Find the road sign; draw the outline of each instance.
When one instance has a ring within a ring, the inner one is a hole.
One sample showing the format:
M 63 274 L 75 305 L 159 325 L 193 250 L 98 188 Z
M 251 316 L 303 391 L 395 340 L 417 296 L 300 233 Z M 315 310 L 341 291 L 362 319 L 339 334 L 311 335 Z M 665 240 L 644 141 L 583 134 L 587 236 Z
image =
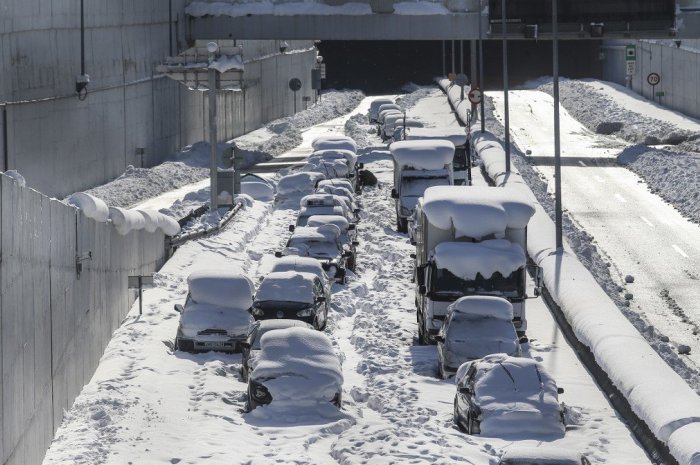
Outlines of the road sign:
M 657 91 L 655 95 L 657 96 L 655 97 L 663 97 L 665 96 L 665 92 L 663 91 Z
M 481 102 L 482 98 L 482 94 L 480 90 L 481 89 L 475 88 L 468 93 L 468 98 L 470 102 L 474 104 L 478 104 Z
M 635 74 L 636 68 L 636 61 L 627 61 L 626 64 L 626 75 L 628 76 L 632 76 Z
M 625 57 L 626 61 L 636 61 L 636 46 L 634 45 L 627 45 L 625 49 L 626 51 Z
M 302 85 L 300 79 L 296 78 L 292 78 L 289 82 L 289 89 L 295 92 L 301 89 Z
M 661 79 L 660 75 L 657 73 L 650 73 L 647 77 L 647 81 L 649 85 L 654 86 L 658 85 L 660 83 Z

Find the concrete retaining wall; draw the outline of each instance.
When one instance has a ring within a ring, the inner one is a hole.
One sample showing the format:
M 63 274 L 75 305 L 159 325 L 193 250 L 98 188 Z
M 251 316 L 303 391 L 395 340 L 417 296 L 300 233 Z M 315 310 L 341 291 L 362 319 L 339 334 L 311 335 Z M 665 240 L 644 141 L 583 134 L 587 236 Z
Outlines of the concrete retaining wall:
M 4 0 L 0 12 L 0 164 L 0 170 L 17 169 L 24 175 L 29 185 L 48 195 L 59 197 L 103 183 L 120 175 L 128 165 L 152 166 L 185 145 L 205 139 L 207 111 L 205 94 L 187 90 L 174 81 L 154 74 L 154 68 L 168 56 L 187 48 L 184 14 L 185 0 L 97 0 L 85 1 L 85 72 L 90 75 L 87 98 L 81 102 L 75 93 L 75 77 L 81 73 L 80 33 L 80 1 L 47 3 L 39 0 Z M 247 90 L 242 94 L 226 92 L 219 96 L 219 133 L 221 142 L 254 129 L 272 119 L 291 114 L 294 105 L 287 84 L 290 78 L 299 77 L 307 87 L 299 94 L 309 95 L 310 69 L 316 64 L 311 41 L 290 41 L 288 53 L 280 55 L 278 41 L 240 41 L 247 61 Z M 305 53 L 290 53 L 296 49 L 304 49 Z
M 78 393 L 91 377 L 108 342 L 133 303 L 135 293 L 127 290 L 127 275 L 151 273 L 160 267 L 165 259 L 164 237 L 161 231 L 150 233 L 140 230 L 121 237 L 110 223 L 99 223 L 87 218 L 77 210 L 28 188 L 22 188 L 9 177 L 0 174 L 0 367 L 2 374 L 0 386 L 2 433 L 0 456 L 2 465 L 31 465 L 40 464 L 66 409 L 70 407 Z M 78 275 L 76 271 L 76 256 L 92 251 L 92 259 L 83 262 L 83 271 Z
M 690 116 L 700 117 L 700 97 L 697 84 L 700 77 L 700 39 L 681 40 L 679 48 L 673 40 L 655 41 L 650 40 L 636 41 L 607 41 L 601 48 L 605 54 L 603 78 L 626 86 L 625 44 L 636 45 L 636 69 L 631 81 L 631 88 L 641 95 L 662 105 Z M 661 81 L 654 89 L 647 81 L 647 77 L 652 71 L 661 75 Z M 663 91 L 665 95 L 659 98 L 654 95 L 654 91 Z

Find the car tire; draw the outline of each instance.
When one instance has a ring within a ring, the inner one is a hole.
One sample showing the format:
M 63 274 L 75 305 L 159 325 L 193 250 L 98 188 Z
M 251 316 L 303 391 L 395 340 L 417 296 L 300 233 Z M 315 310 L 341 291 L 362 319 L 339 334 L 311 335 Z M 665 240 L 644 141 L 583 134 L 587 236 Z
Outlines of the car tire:
M 418 341 L 419 345 L 429 345 L 430 341 L 428 336 L 425 331 L 425 326 L 422 318 L 419 312 L 418 321 Z
M 407 233 L 407 219 L 402 219 L 404 218 L 397 217 L 397 232 L 402 233 Z
M 463 433 L 468 433 L 467 429 L 464 425 L 459 414 L 457 403 L 457 399 L 455 398 L 454 402 L 453 415 L 453 420 L 459 430 Z
M 467 433 L 471 435 L 479 434 L 480 430 L 474 417 L 473 413 L 471 409 L 469 409 L 467 413 Z

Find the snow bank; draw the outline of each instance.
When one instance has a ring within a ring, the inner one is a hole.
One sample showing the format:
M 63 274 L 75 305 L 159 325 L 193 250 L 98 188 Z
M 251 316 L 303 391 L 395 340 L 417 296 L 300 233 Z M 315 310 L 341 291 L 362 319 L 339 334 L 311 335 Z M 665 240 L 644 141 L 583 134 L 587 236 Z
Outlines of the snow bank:
M 511 303 L 505 299 L 493 296 L 466 296 L 458 299 L 448 307 L 448 314 L 452 312 L 457 312 L 466 314 L 477 317 L 487 317 L 509 321 L 513 320 L 513 307 Z
M 451 142 L 443 140 L 433 140 L 429 141 L 417 140 L 415 141 L 401 141 L 393 142 L 389 147 L 390 151 L 395 162 L 400 168 L 404 168 L 408 167 L 417 169 L 430 170 L 436 170 L 443 169 L 446 164 L 450 164 L 454 156 L 455 147 Z
M 99 222 L 106 222 L 109 218 L 109 209 L 106 203 L 100 199 L 84 192 L 77 192 L 68 197 L 66 204 L 74 206 L 81 210 L 85 216 Z
M 303 400 L 331 401 L 342 388 L 343 378 L 340 362 L 334 351 L 330 340 L 320 331 L 296 327 L 269 331 L 261 339 L 261 348 L 256 365 L 251 375 L 251 380 L 265 379 L 264 384 L 270 393 L 274 402 L 289 400 L 297 402 Z
M 671 454 L 677 459 L 680 464 L 687 465 L 700 465 L 700 451 L 698 445 L 698 441 L 700 437 L 700 423 L 694 423 L 677 429 L 670 437 L 668 443 Z
M 249 278 L 237 271 L 230 271 L 217 268 L 204 268 L 192 272 L 187 279 L 190 295 L 195 302 L 208 304 L 226 308 L 248 309 L 252 306 L 254 290 L 254 286 Z
M 314 301 L 313 284 L 314 274 L 295 271 L 270 272 L 262 281 L 257 291 L 255 298 L 256 302 L 267 301 L 279 301 L 300 302 L 312 304 Z
M 26 181 L 24 177 L 16 170 L 8 170 L 3 173 L 4 174 L 9 177 L 16 181 L 20 187 L 26 187 Z
M 274 262 L 269 272 L 270 273 L 292 271 L 303 273 L 308 273 L 316 275 L 324 282 L 328 282 L 328 278 L 319 261 L 313 258 L 308 257 L 286 256 L 278 259 Z
M 434 250 L 433 256 L 437 269 L 446 269 L 451 273 L 465 280 L 475 280 L 478 273 L 487 279 L 497 272 L 506 277 L 526 264 L 525 252 L 519 244 L 502 239 L 486 240 L 478 243 L 466 242 L 444 242 L 437 245 Z
M 319 180 L 325 179 L 325 176 L 321 173 L 310 171 L 305 171 L 284 176 L 278 181 L 277 188 L 277 194 L 283 196 L 297 194 L 308 194 L 313 193 Z

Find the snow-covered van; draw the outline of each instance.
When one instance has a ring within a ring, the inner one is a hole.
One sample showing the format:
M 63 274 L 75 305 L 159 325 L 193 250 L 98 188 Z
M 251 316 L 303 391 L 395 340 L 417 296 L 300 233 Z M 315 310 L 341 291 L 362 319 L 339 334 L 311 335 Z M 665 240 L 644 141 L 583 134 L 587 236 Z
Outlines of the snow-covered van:
M 389 104 L 393 104 L 393 100 L 386 98 L 379 98 L 371 102 L 368 114 L 369 118 L 369 123 L 372 124 L 377 122 L 378 115 L 379 109 L 382 105 Z
M 419 341 L 428 344 L 441 328 L 449 305 L 460 297 L 471 295 L 491 295 L 505 298 L 513 305 L 514 323 L 520 336 L 524 336 L 527 326 L 525 307 L 526 293 L 526 227 L 535 210 L 534 205 L 516 188 L 507 188 L 464 186 L 440 186 L 428 188 L 416 206 L 414 237 L 416 244 L 416 266 L 415 270 L 417 317 L 419 325 Z M 539 294 L 540 273 L 538 268 L 535 295 Z
M 454 145 L 448 140 L 433 140 L 431 141 L 398 141 L 391 144 L 389 148 L 394 162 L 394 186 L 390 195 L 396 200 L 397 231 L 402 232 L 407 232 L 408 219 L 411 215 L 419 199 L 427 188 L 434 186 L 449 186 L 453 184 L 453 176 L 452 161 L 454 154 Z
M 468 141 L 466 132 L 464 128 L 436 128 L 408 127 L 399 138 L 406 140 L 449 140 L 455 145 L 455 151 L 453 160 L 454 182 L 455 185 L 465 185 L 470 162 Z
M 347 260 L 352 256 L 352 252 L 344 247 L 341 241 L 341 232 L 339 228 L 331 223 L 318 227 L 296 227 L 288 241 L 284 250 L 274 253 L 278 257 L 293 255 L 317 259 L 329 276 L 340 282 L 344 282 L 346 273 Z

